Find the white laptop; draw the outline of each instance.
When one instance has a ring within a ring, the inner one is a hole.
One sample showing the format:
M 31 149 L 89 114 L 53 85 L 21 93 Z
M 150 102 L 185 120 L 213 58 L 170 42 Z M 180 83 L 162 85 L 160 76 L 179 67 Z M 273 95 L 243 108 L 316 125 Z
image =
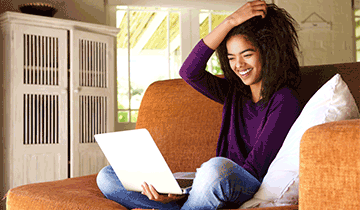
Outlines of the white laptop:
M 154 187 L 159 193 L 184 194 L 188 194 L 191 188 L 192 181 L 195 176 L 195 172 L 183 173 L 172 173 L 166 162 L 150 134 L 146 129 L 137 129 L 133 130 L 99 134 L 95 135 L 95 139 L 123 185 L 128 190 L 141 192 L 142 188 L 141 185 L 145 182 L 154 186 Z

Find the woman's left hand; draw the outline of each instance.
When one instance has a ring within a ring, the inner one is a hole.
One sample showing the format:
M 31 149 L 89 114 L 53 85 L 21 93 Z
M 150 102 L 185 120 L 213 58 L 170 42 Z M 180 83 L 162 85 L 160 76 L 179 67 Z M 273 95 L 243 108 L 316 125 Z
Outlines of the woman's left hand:
M 233 13 L 230 15 L 223 21 L 212 31 L 203 39 L 204 43 L 210 48 L 214 50 L 219 46 L 226 36 L 231 29 L 235 27 L 256 16 L 261 16 L 263 19 L 266 15 L 267 11 L 267 5 L 265 1 L 261 0 L 254 0 L 254 1 L 246 3 Z
M 173 201 L 177 201 L 185 197 L 187 195 L 179 195 L 169 194 L 165 195 L 163 194 L 159 194 L 152 185 L 148 185 L 148 184 L 144 182 L 142 185 L 143 191 L 141 192 L 144 196 L 145 195 L 151 200 L 157 201 L 165 204 Z
M 267 9 L 267 5 L 265 1 L 261 0 L 253 0 L 255 1 L 245 3 L 245 4 L 233 13 L 227 17 L 232 24 L 233 28 L 252 18 L 256 16 L 260 16 L 265 19 Z

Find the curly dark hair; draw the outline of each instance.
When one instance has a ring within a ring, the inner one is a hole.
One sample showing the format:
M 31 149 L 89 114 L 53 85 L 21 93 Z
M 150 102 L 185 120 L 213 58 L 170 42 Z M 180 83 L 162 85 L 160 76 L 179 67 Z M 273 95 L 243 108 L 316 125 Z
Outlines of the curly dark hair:
M 260 56 L 260 61 L 262 66 L 261 73 L 262 82 L 261 93 L 261 98 L 264 99 L 265 104 L 267 104 L 274 92 L 275 92 L 285 85 L 295 90 L 300 83 L 299 68 L 299 63 L 296 56 L 296 53 L 299 49 L 299 45 L 297 33 L 295 26 L 297 26 L 296 21 L 292 18 L 288 12 L 283 9 L 278 7 L 274 4 L 267 4 L 267 13 L 264 19 L 258 15 L 235 27 L 230 31 L 220 45 L 216 50 L 217 55 L 219 59 L 221 67 L 224 72 L 225 77 L 236 90 L 241 91 L 246 96 L 251 97 L 250 87 L 245 85 L 237 75 L 233 71 L 230 66 L 228 58 L 228 54 L 226 46 L 227 41 L 233 36 L 241 35 L 251 42 L 256 49 L 259 50 Z

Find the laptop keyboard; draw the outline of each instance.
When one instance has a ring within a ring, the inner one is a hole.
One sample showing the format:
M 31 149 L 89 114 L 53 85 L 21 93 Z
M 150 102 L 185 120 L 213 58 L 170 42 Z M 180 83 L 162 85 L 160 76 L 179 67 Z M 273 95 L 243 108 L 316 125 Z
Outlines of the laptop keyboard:
M 186 188 L 192 186 L 193 183 L 193 179 L 176 179 L 181 189 L 182 188 Z

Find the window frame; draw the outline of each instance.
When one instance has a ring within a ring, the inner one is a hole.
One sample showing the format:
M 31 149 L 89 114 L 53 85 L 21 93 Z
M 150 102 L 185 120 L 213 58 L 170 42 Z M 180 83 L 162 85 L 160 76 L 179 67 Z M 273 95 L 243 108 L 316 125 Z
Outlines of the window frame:
M 355 60 L 356 62 L 360 62 L 360 8 L 355 8 L 353 9 L 354 21 L 354 33 L 355 51 Z M 359 21 L 359 26 L 357 26 L 357 21 L 358 23 Z M 356 13 L 359 13 L 357 16 Z M 358 30 L 358 34 L 357 32 Z M 358 18 L 358 21 L 357 20 Z
M 200 14 L 205 12 L 209 14 L 209 20 L 211 20 L 212 14 L 226 14 L 228 15 L 232 13 L 231 11 L 227 12 L 201 9 L 181 8 L 173 10 L 169 8 L 167 16 L 168 28 L 167 27 L 168 38 L 170 33 L 169 24 L 170 19 L 169 15 L 171 11 L 175 11 L 179 12 L 180 30 L 180 40 L 181 62 L 183 63 L 186 58 L 193 48 L 198 42 L 200 39 Z M 129 96 L 129 109 L 118 109 L 117 101 L 117 89 L 116 92 L 116 102 L 115 106 L 116 114 L 115 130 L 119 131 L 124 130 L 135 129 L 136 122 L 131 122 L 131 112 L 140 110 L 138 109 L 131 109 L 131 93 L 130 95 L 131 87 L 131 74 L 130 76 L 131 69 L 130 65 L 128 65 L 128 74 Z M 129 122 L 118 122 L 118 111 L 129 111 Z M 167 47 L 168 69 L 170 72 L 170 49 L 171 48 Z M 208 65 L 210 73 L 213 67 L 212 63 L 210 58 Z M 209 34 L 212 29 L 212 21 L 209 21 Z M 129 46 L 130 35 L 128 32 L 128 51 L 130 51 Z M 130 56 L 128 56 L 128 64 L 129 64 L 130 60 Z M 170 39 L 167 39 L 168 45 L 169 46 Z M 169 71 L 169 78 L 172 79 L 170 73 Z M 127 10 L 129 11 L 131 7 L 127 7 Z M 115 14 L 118 9 L 114 9 Z M 143 11 L 152 11 L 150 10 L 140 10 Z M 128 29 L 129 31 L 130 24 L 128 24 Z M 127 17 L 130 22 L 128 11 L 128 17 Z M 115 20 L 111 20 L 116 22 L 116 17 Z M 118 26 L 117 22 L 115 26 Z M 117 77 L 115 80 L 117 81 Z

